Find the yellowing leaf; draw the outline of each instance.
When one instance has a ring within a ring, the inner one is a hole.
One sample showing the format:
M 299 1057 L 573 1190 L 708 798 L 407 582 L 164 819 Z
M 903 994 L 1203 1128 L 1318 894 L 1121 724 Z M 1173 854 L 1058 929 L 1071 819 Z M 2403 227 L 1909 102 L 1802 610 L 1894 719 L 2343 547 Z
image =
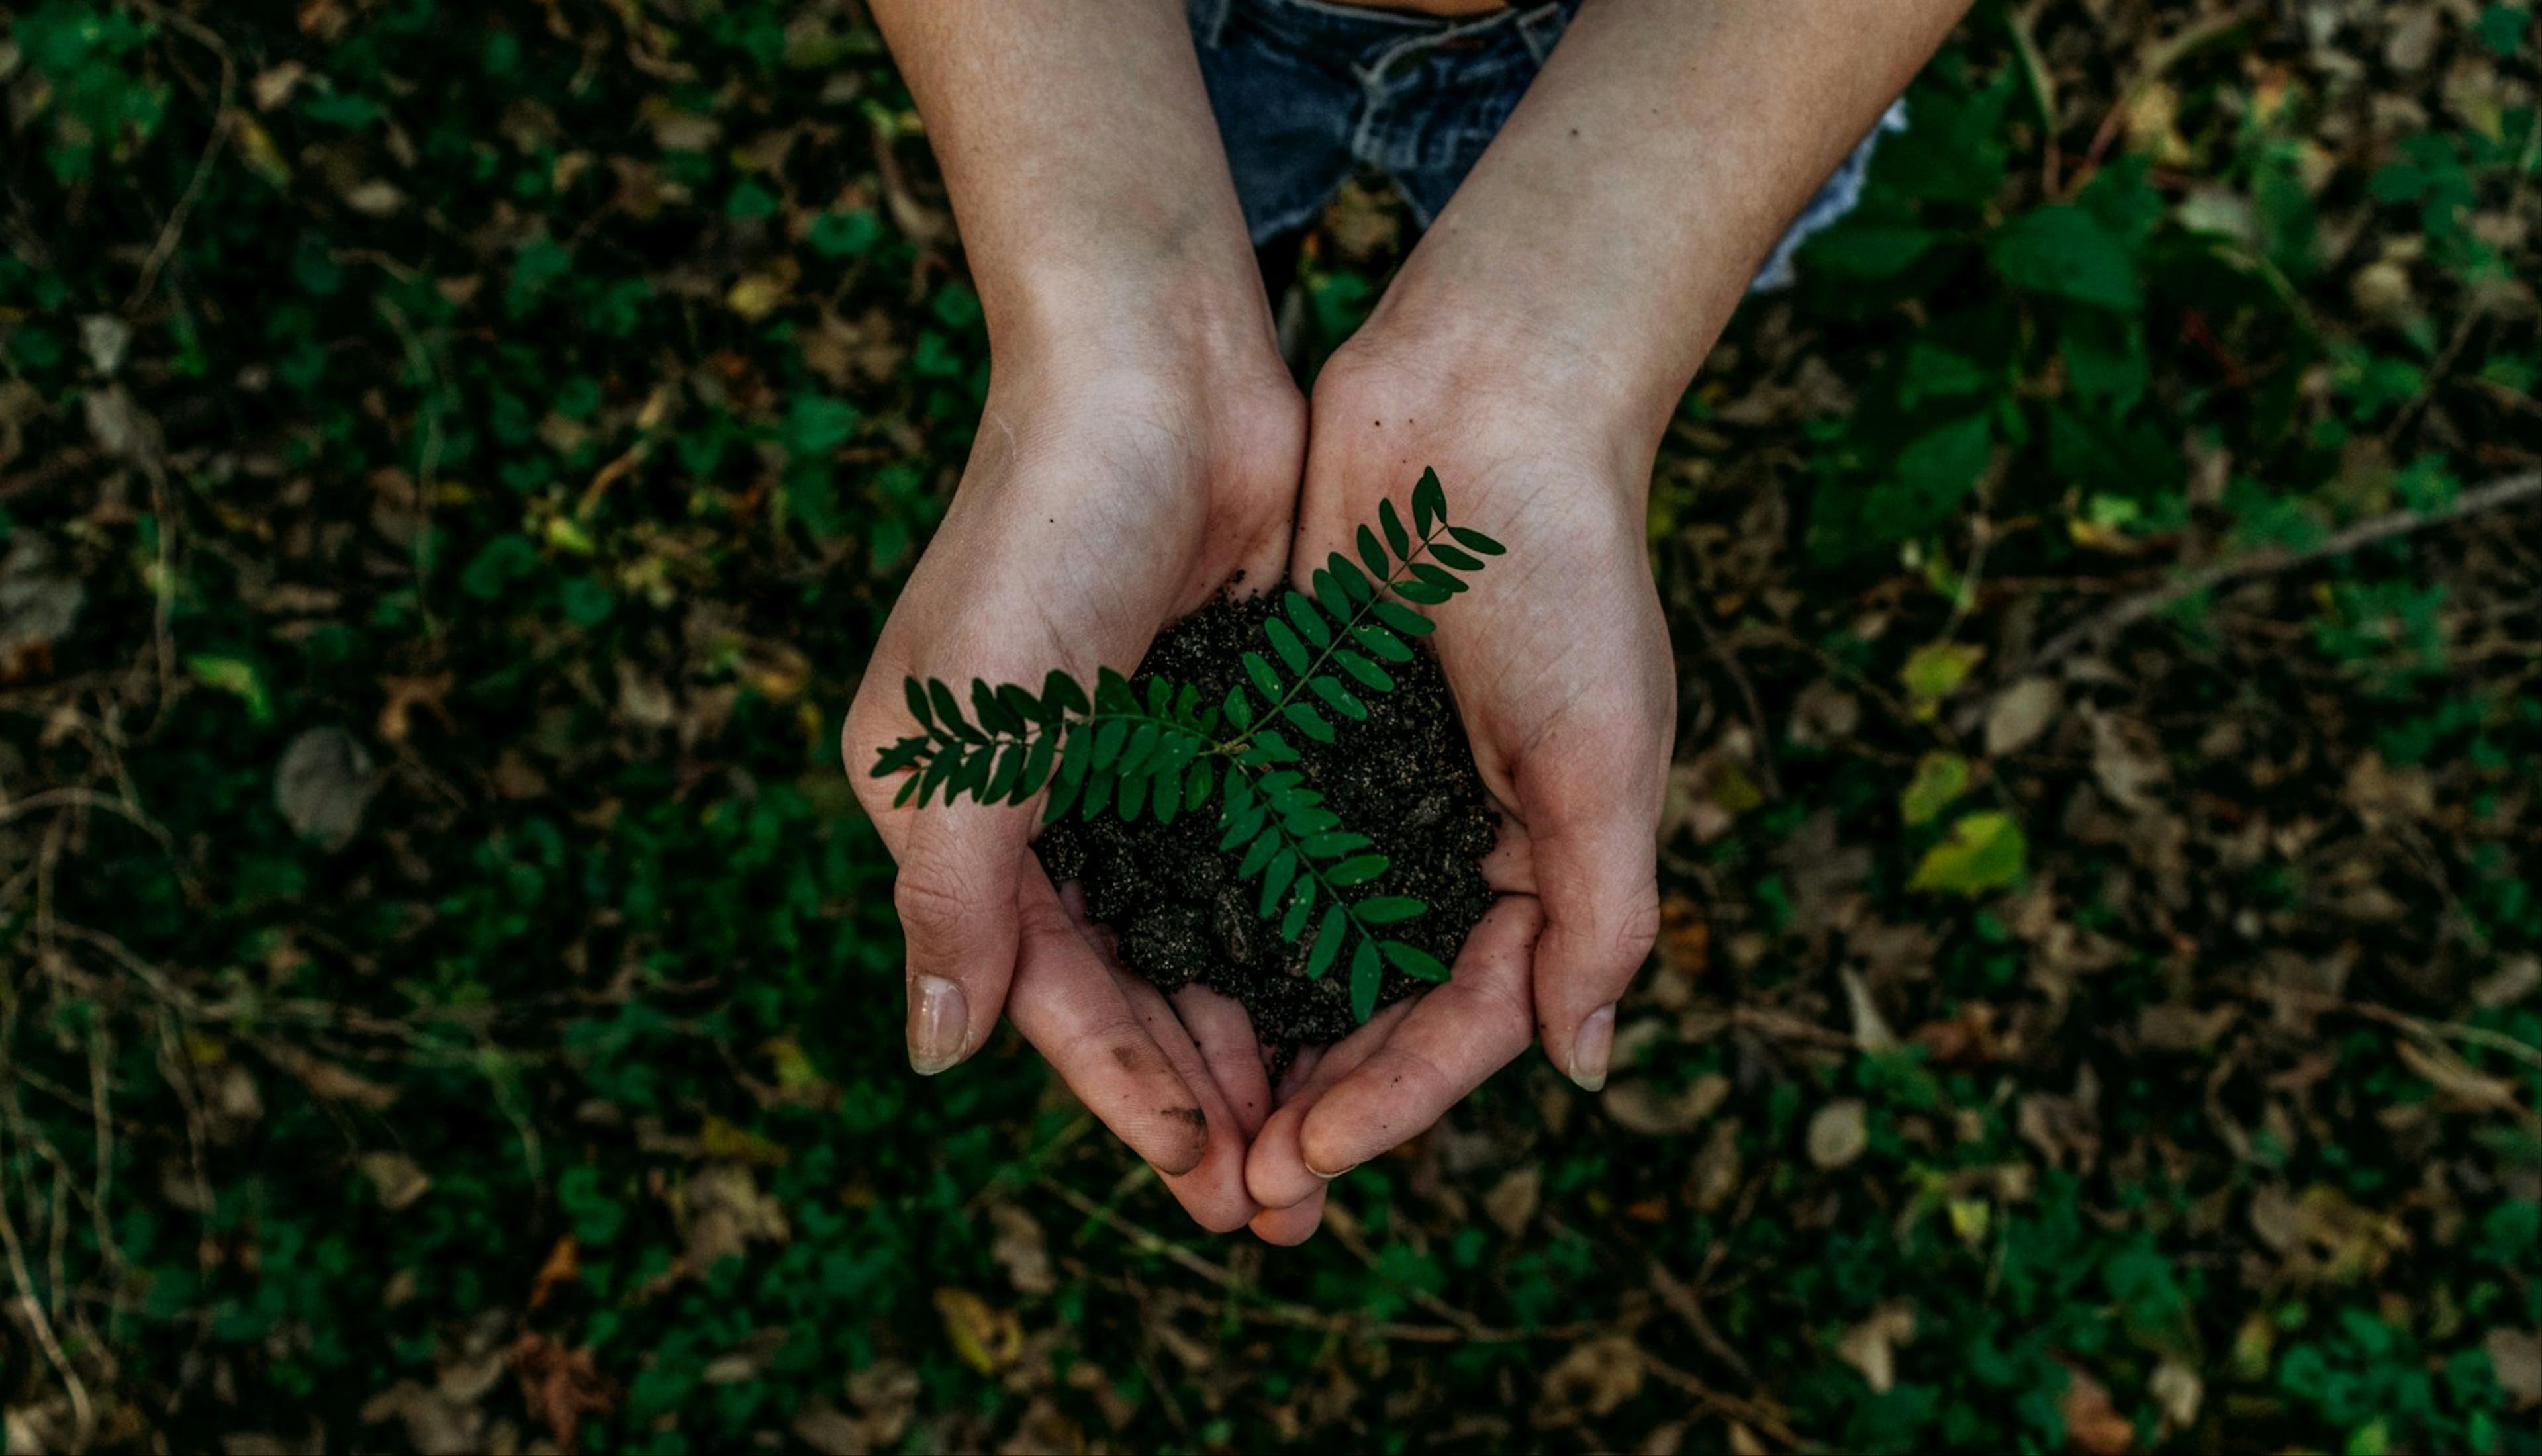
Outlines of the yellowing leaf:
M 787 286 L 776 277 L 762 273 L 746 274 L 736 281 L 727 293 L 725 302 L 728 308 L 745 319 L 756 321 L 768 315 L 784 300 Z
M 241 159 L 250 171 L 275 187 L 288 187 L 292 176 L 291 168 L 270 136 L 260 124 L 241 113 L 233 111 L 231 117 Z
M 1990 1227 L 1990 1205 L 1985 1200 L 1975 1198 L 1953 1198 L 1947 1202 L 1947 1214 L 1954 1233 L 1965 1243 L 1975 1247 L 1983 1243 Z
M 1968 788 L 1970 774 L 1968 761 L 1955 754 L 1933 752 L 1926 755 L 1919 764 L 1914 778 L 1900 797 L 1902 815 L 1907 825 L 1922 825 L 1932 821 Z
M 2027 839 L 2018 824 L 2007 814 L 1989 811 L 1967 815 L 1953 825 L 1948 837 L 1928 852 L 1910 880 L 1910 889 L 1975 895 L 2011 886 L 2021 878 L 2026 867 Z
M 934 1300 L 956 1355 L 978 1372 L 989 1375 L 1013 1362 L 1021 1354 L 1022 1337 L 1019 1321 L 1011 1311 L 997 1309 L 976 1293 L 947 1285 L 935 1291 Z
M 719 1117 L 710 1116 L 705 1121 L 701 1135 L 702 1144 L 710 1156 L 771 1166 L 783 1165 L 790 1156 L 784 1146 Z
M 1916 649 L 1900 671 L 1899 680 L 1907 691 L 1918 718 L 1929 719 L 1935 715 L 1939 701 L 1958 688 L 1984 656 L 1984 648 L 1967 644 L 1943 641 L 1930 643 Z

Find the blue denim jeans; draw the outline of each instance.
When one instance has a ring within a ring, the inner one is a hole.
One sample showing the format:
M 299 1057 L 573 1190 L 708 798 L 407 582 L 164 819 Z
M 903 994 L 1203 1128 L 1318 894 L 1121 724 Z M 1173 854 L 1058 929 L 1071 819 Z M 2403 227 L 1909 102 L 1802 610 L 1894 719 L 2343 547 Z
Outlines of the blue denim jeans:
M 1253 242 L 1258 246 L 1308 227 L 1351 175 L 1366 170 L 1387 177 L 1423 228 L 1435 220 L 1549 56 L 1582 0 L 1528 0 L 1485 16 L 1454 19 L 1308 0 L 1186 0 L 1200 62 Z M 1800 213 L 1751 285 L 1763 290 L 1789 282 L 1793 250 L 1854 206 L 1879 133 L 1903 126 L 1903 109 L 1895 106 Z

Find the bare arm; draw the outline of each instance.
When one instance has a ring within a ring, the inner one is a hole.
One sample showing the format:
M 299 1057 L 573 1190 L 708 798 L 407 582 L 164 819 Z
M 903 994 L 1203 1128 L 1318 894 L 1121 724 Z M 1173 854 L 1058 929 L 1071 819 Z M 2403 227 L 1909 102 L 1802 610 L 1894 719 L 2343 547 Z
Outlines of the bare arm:
M 1205 332 L 1198 342 L 1234 349 L 1271 348 L 1268 311 L 1181 3 L 1171 0 L 1006 4 L 967 0 L 875 0 L 871 7 L 919 107 L 950 193 L 993 338 L 1037 344 L 1053 333 L 1143 327 L 1170 309 Z

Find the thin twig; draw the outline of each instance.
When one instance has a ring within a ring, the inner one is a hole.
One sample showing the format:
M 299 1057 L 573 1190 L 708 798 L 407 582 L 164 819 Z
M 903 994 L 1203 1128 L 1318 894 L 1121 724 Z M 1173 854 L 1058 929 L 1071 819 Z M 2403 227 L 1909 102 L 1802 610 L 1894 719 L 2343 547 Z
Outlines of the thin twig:
M 2055 637 L 2004 678 L 2014 682 L 2082 648 L 2221 585 L 2242 578 L 2286 570 L 2485 512 L 2507 508 L 2542 496 L 2542 469 L 2512 475 L 2463 492 L 2452 501 L 2429 510 L 2400 509 L 2351 527 L 2305 548 L 2268 547 L 2234 555 L 2192 572 L 2160 588 L 2135 594 Z
M 214 121 L 202 153 L 185 188 L 145 258 L 134 288 L 124 302 L 122 312 L 128 316 L 134 313 L 154 289 L 160 272 L 174 253 L 218 155 L 235 123 L 236 113 L 232 104 L 235 92 L 236 66 L 230 50 L 218 36 L 192 19 L 147 0 L 136 0 L 144 14 L 213 50 L 221 65 L 221 81 Z

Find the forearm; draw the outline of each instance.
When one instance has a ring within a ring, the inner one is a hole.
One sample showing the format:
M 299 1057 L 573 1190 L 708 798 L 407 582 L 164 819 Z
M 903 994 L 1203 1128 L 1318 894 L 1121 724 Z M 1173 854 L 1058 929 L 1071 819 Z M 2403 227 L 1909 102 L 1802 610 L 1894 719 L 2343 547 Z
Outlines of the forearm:
M 871 7 L 925 120 L 949 191 L 994 343 L 1100 336 L 1121 326 L 1166 325 L 1231 348 L 1270 347 L 1268 312 L 1179 0 L 1109 0 L 1103 4 L 993 4 L 980 0 L 873 0 Z
M 1414 254 L 1370 326 L 1436 339 L 1441 349 L 1489 369 L 1488 338 L 1518 341 L 1559 385 L 1565 372 L 1654 439 L 1759 264 L 1795 212 L 1868 130 L 1948 33 L 1968 0 L 1814 0 L 1805 6 L 1753 0 L 1589 0 L 1527 96 Z

